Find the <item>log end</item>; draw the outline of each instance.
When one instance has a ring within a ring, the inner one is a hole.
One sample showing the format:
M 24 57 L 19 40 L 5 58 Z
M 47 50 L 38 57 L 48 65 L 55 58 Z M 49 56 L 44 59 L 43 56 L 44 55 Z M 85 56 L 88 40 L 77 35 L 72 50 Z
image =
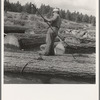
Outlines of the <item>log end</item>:
M 13 35 L 10 34 L 4 37 L 4 47 L 7 48 L 16 49 L 20 49 L 20 45 L 17 37 Z

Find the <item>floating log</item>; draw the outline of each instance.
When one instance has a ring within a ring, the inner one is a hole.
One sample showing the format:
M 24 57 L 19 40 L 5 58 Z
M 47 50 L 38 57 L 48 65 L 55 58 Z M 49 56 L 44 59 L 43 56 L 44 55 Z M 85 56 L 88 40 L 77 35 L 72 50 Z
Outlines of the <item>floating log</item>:
M 5 40 L 5 44 L 14 45 L 15 46 L 19 44 L 20 45 L 16 47 L 20 47 L 20 49 L 30 49 L 31 47 L 31 49 L 35 47 L 40 46 L 40 45 L 45 43 L 45 41 L 46 35 L 40 34 L 28 34 L 14 33 L 9 33 L 6 37 L 5 35 L 4 42 Z M 15 44 L 16 43 L 18 44 Z
M 13 26 L 11 25 L 4 25 L 4 33 L 24 33 L 28 28 L 27 27 L 14 25 Z
M 7 35 L 4 40 L 7 41 L 8 41 L 7 36 L 9 37 L 10 34 L 11 39 L 8 40 L 11 40 L 13 35 L 15 37 L 18 39 L 20 49 L 25 49 L 30 50 L 36 48 L 34 47 L 39 47 L 40 45 L 45 44 L 46 35 L 44 34 L 27 34 L 15 33 L 11 33 Z M 75 40 L 77 42 L 70 41 L 66 40 L 68 41 L 64 41 L 67 43 L 64 43 L 64 47 L 66 48 L 65 52 L 68 53 L 80 53 L 78 52 L 83 53 L 91 53 L 95 52 L 95 42 L 84 43 L 80 43 Z M 56 38 L 55 42 L 59 41 L 60 40 Z M 11 45 L 15 43 L 12 41 L 12 43 L 10 43 Z M 14 42 L 15 40 L 13 38 Z
M 67 77 L 78 77 L 90 79 L 95 79 L 95 55 L 91 54 L 93 55 L 74 55 L 76 58 L 76 60 L 73 59 L 72 55 L 69 54 L 60 56 L 45 56 L 41 57 L 44 59 L 40 60 L 38 58 L 39 56 L 37 52 L 20 51 L 14 52 L 13 51 L 9 52 L 5 51 L 4 58 L 4 71 L 7 72 L 12 72 L 17 73 L 17 72 L 25 74 L 26 73 L 38 74 L 51 75 L 55 75 Z
M 58 54 L 63 54 L 68 53 L 66 54 L 71 53 L 83 53 L 88 54 L 95 53 L 95 42 L 83 43 L 76 43 L 70 42 L 66 41 L 68 42 L 56 42 L 54 43 L 55 53 Z M 40 46 L 40 48 L 42 51 L 45 50 L 46 44 L 44 44 Z
M 18 39 L 18 42 L 19 42 L 19 47 L 20 47 L 20 49 L 28 49 L 29 50 L 29 49 L 32 49 L 36 47 L 39 47 L 41 45 L 45 43 L 45 40 L 46 40 L 46 35 L 45 34 L 21 34 L 21 33 L 9 33 L 7 36 L 6 35 L 4 39 L 6 44 L 7 44 L 8 41 L 8 38 L 9 38 L 9 40 L 12 40 L 12 37 L 16 37 L 16 39 Z M 15 44 L 13 43 L 14 42 L 14 38 L 13 41 L 10 41 L 8 44 L 10 44 L 15 46 Z M 59 41 L 59 39 L 56 39 L 55 41 Z M 9 37 L 7 38 L 7 37 Z M 11 42 L 12 42 L 12 43 Z

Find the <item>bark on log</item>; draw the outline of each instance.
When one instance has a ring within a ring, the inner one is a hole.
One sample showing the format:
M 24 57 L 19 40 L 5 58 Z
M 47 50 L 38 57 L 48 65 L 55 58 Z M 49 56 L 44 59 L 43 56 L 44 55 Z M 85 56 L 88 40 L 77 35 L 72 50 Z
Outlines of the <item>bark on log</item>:
M 22 26 L 18 26 L 12 25 L 14 26 L 5 25 L 4 28 L 4 33 L 23 33 L 29 28 Z
M 45 56 L 44 55 L 43 60 L 38 60 L 38 56 L 39 57 L 37 52 L 27 52 L 21 51 L 23 52 L 19 51 L 20 52 L 16 51 L 18 52 L 5 52 L 4 61 L 4 71 L 7 72 L 16 72 L 14 73 L 18 72 L 22 73 L 23 71 L 23 73 L 44 74 L 54 75 L 70 77 L 76 77 L 87 78 L 92 79 L 90 78 L 95 78 L 95 56 L 93 55 L 76 55 L 76 61 L 73 61 L 73 60 L 72 56 L 67 54 L 68 55 L 56 56 L 48 56 L 50 57 Z

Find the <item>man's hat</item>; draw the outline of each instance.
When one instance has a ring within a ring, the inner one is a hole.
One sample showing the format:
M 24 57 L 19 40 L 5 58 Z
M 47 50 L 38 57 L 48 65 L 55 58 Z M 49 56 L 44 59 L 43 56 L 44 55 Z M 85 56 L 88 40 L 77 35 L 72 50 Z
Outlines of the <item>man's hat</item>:
M 60 9 L 57 8 L 53 9 L 53 12 L 59 12 L 59 10 Z

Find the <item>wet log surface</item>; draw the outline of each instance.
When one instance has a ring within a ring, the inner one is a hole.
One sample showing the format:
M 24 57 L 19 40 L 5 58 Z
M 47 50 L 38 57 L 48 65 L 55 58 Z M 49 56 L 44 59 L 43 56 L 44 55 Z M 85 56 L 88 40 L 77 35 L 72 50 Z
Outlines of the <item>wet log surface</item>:
M 95 54 L 74 54 L 74 55 L 76 59 L 73 58 L 71 54 L 67 54 L 55 56 L 45 56 L 41 57 L 44 59 L 38 59 L 39 56 L 37 51 L 5 51 L 4 56 L 4 70 L 5 72 L 24 73 L 38 74 L 49 75 L 54 75 L 66 77 L 77 77 L 85 79 L 95 79 Z

